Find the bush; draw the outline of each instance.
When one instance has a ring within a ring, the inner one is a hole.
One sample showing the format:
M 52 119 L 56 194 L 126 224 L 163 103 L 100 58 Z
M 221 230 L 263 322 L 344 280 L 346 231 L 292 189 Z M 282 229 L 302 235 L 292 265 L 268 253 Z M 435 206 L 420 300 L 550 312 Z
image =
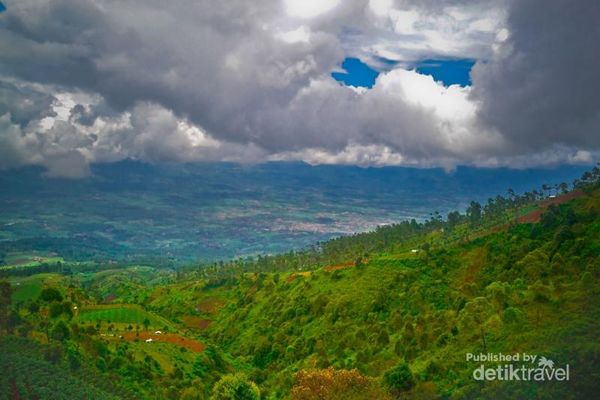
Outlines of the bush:
M 503 311 L 503 319 L 505 323 L 512 324 L 520 322 L 523 319 L 524 315 L 522 311 L 517 308 L 513 307 L 509 307 Z
M 62 301 L 63 298 L 61 294 L 57 289 L 50 287 L 46 288 L 44 288 L 40 294 L 41 301 L 42 300 L 46 302 L 58 301 Z
M 357 369 L 349 370 L 337 370 L 331 367 L 326 369 L 308 370 L 301 370 L 295 374 L 295 384 L 291 391 L 291 398 L 294 400 L 355 400 L 370 399 L 385 400 L 390 398 L 377 383 L 375 379 L 364 376 Z
M 415 383 L 412 373 L 408 365 L 404 361 L 396 366 L 389 370 L 384 374 L 384 382 L 392 391 L 397 392 L 402 392 L 410 390 L 414 387 Z
M 216 383 L 213 389 L 211 400 L 256 400 L 260 399 L 260 392 L 257 386 L 254 382 L 247 380 L 245 376 L 241 374 L 230 375 L 225 375 L 220 381 Z
M 68 340 L 70 336 L 70 332 L 69 329 L 63 321 L 59 321 L 54 327 L 52 330 L 51 335 L 52 338 L 59 341 L 63 341 Z

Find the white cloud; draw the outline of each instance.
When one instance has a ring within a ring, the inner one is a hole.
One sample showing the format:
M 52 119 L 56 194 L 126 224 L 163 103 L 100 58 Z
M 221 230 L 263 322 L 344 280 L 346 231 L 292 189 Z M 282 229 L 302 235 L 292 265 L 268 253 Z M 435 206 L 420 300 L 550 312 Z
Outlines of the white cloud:
M 400 91 L 404 93 L 404 97 L 408 103 L 432 110 L 437 117 L 444 121 L 452 120 L 459 121 L 472 120 L 475 116 L 475 105 L 469 98 L 470 87 L 462 87 L 459 85 L 452 85 L 446 88 L 442 82 L 435 82 L 432 76 L 420 74 L 413 70 L 396 69 L 386 74 L 384 74 L 379 78 L 378 83 L 384 90 L 389 92 Z
M 574 155 L 570 157 L 570 160 L 576 163 L 592 163 L 594 159 L 594 157 L 591 152 L 583 150 L 577 150 Z
M 285 5 L 288 15 L 301 18 L 312 18 L 320 15 L 332 10 L 334 8 L 340 3 L 340 0 L 284 0 Z
M 389 18 L 393 21 L 394 31 L 400 34 L 413 34 L 417 32 L 415 28 L 415 24 L 420 20 L 420 14 L 415 10 L 401 10 L 393 9 L 389 11 Z
M 406 165 L 406 161 L 402 155 L 395 152 L 387 146 L 377 145 L 366 145 L 350 144 L 339 152 L 335 153 L 319 148 L 308 149 L 297 152 L 288 152 L 275 154 L 269 157 L 269 160 L 274 161 L 301 160 L 313 165 L 324 164 L 344 164 L 349 165 L 372 166 Z
M 369 6 L 372 12 L 376 15 L 380 17 L 382 17 L 388 14 L 391 10 L 393 5 L 393 1 L 391 0 L 369 0 Z
M 287 43 L 308 43 L 310 39 L 310 29 L 303 25 L 294 30 L 283 32 L 276 33 L 276 37 L 283 41 Z
M 504 5 L 500 3 L 489 3 L 484 6 L 475 2 L 467 2 L 432 10 L 417 2 L 403 2 L 399 7 L 388 1 L 382 0 L 371 0 L 368 7 L 377 17 L 375 24 L 379 29 L 369 31 L 369 36 L 362 39 L 370 51 L 375 51 L 378 55 L 391 59 L 409 62 L 434 56 L 473 58 L 487 58 L 492 54 L 490 45 L 496 32 L 504 27 L 505 21 Z M 395 35 L 390 35 L 389 30 L 390 26 Z

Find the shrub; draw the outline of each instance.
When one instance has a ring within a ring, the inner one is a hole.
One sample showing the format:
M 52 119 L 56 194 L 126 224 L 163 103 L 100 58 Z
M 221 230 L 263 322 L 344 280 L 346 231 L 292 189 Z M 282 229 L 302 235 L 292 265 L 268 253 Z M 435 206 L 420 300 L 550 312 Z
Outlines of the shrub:
M 54 327 L 52 330 L 51 335 L 52 338 L 59 341 L 63 341 L 68 340 L 70 336 L 70 332 L 69 329 L 63 321 L 59 321 Z
M 291 398 L 294 400 L 349 400 L 372 399 L 384 400 L 390 398 L 377 384 L 373 378 L 365 377 L 357 369 L 349 370 L 337 370 L 331 367 L 326 369 L 308 370 L 301 370 L 295 376 L 296 382 L 291 392 Z
M 522 320 L 523 316 L 523 312 L 517 308 L 513 307 L 509 307 L 503 311 L 503 321 L 509 324 L 513 324 L 518 322 Z
M 257 386 L 254 382 L 250 381 L 242 374 L 226 375 L 218 382 L 214 385 L 212 393 L 211 400 L 256 400 L 260 399 L 260 392 Z
M 414 387 L 415 383 L 412 373 L 407 363 L 402 362 L 386 372 L 384 375 L 384 383 L 394 392 L 402 392 L 410 390 Z
M 49 288 L 44 288 L 40 294 L 41 301 L 42 300 L 46 302 L 58 301 L 62 301 L 63 298 L 61 294 L 56 288 L 48 287 Z

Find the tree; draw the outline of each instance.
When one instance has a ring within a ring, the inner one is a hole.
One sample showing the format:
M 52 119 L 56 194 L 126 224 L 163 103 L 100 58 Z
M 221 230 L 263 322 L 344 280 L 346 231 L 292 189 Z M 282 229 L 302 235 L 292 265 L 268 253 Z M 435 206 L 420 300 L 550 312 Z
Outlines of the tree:
M 144 329 L 147 330 L 149 325 L 150 325 L 150 322 L 148 318 L 145 318 L 143 321 Z
M 62 301 L 63 298 L 61 294 L 56 288 L 48 287 L 49 288 L 44 288 L 40 294 L 40 299 L 46 302 L 58 301 Z
M 459 321 L 462 333 L 471 333 L 478 332 L 479 335 L 482 341 L 483 351 L 486 352 L 487 350 L 486 333 L 484 327 L 485 323 L 491 315 L 493 310 L 492 306 L 485 297 L 476 297 L 465 304 L 459 315 Z
M 459 224 L 461 215 L 460 214 L 458 211 L 453 211 L 449 213 L 448 212 L 447 219 L 448 225 L 451 227 L 453 227 Z
M 533 307 L 535 311 L 535 321 L 536 325 L 540 323 L 544 309 L 551 301 L 551 288 L 543 284 L 541 280 L 539 280 L 529 287 L 528 293 Z
M 254 382 L 250 381 L 242 374 L 230 374 L 225 376 L 218 382 L 217 382 L 213 388 L 211 400 L 260 400 L 260 392 L 257 386 Z
M 54 302 L 50 305 L 49 312 L 50 318 L 56 318 L 59 316 L 64 312 L 64 308 L 62 303 Z
M 508 188 L 507 192 L 510 200 L 514 202 L 515 198 L 516 198 L 516 194 L 514 190 L 512 188 Z
M 478 223 L 481 219 L 481 214 L 482 209 L 481 204 L 475 201 L 471 201 L 470 205 L 469 206 L 466 211 L 468 217 L 471 224 L 474 225 Z
M 562 193 L 564 194 L 568 192 L 568 187 L 569 187 L 567 183 L 565 182 L 563 182 L 559 184 L 559 187 Z
M 66 350 L 66 354 L 68 363 L 70 368 L 73 370 L 78 370 L 81 366 L 81 355 L 77 349 L 72 345 L 68 345 L 65 350 Z
M 362 256 L 360 256 L 356 259 L 355 263 L 355 267 L 358 268 L 362 267 L 363 265 L 363 260 Z
M 543 184 L 542 187 L 543 192 L 545 192 L 545 196 L 548 196 L 549 191 L 551 190 L 551 186 L 550 186 L 547 184 Z
M 18 312 L 19 311 L 12 309 L 9 313 L 8 318 L 7 331 L 9 334 L 13 334 L 16 327 L 22 323 L 23 321 Z
M 385 373 L 383 379 L 385 384 L 393 393 L 398 394 L 407 391 L 411 389 L 415 386 L 415 381 L 411 371 L 407 363 L 406 362 L 402 362 L 397 365 Z
M 39 308 L 39 303 L 36 301 L 29 303 L 28 307 L 27 307 L 30 313 L 34 314 L 38 312 L 40 307 Z
M 12 287 L 8 281 L 0 281 L 0 333 L 8 327 L 9 312 L 12 299 Z
M 70 333 L 69 329 L 63 321 L 59 321 L 54 327 L 51 332 L 51 337 L 56 340 L 59 341 L 64 341 L 70 338 Z
M 291 398 L 294 400 L 350 400 L 373 399 L 383 400 L 390 398 L 373 378 L 365 377 L 357 369 L 349 370 L 337 370 L 331 367 L 326 369 L 308 370 L 300 370 L 295 376 L 295 384 L 291 391 Z
M 58 344 L 50 344 L 44 351 L 44 358 L 48 361 L 54 364 L 58 363 L 62 358 L 63 352 L 63 347 Z
M 388 345 L 389 343 L 389 336 L 385 329 L 382 329 L 377 337 L 377 341 L 379 345 L 384 346 Z

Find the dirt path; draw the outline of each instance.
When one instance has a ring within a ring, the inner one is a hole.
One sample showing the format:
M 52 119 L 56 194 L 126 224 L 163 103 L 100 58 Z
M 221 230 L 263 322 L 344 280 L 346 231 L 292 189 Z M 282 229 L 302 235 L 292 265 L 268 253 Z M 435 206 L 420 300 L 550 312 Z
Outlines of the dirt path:
M 521 224 L 526 223 L 535 223 L 540 221 L 542 215 L 549 206 L 554 205 L 558 205 L 583 196 L 584 192 L 580 190 L 576 190 L 554 198 L 549 198 L 544 200 L 539 203 L 539 208 L 528 213 L 518 218 L 517 222 Z

